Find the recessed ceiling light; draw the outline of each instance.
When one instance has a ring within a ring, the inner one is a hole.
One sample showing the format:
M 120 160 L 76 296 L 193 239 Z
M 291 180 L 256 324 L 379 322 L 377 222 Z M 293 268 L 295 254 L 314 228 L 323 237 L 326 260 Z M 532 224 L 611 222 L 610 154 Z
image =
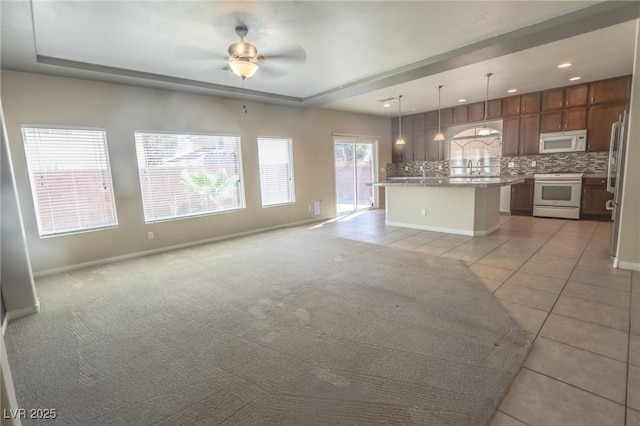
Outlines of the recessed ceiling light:
M 517 89 L 510 89 L 506 92 L 511 93 L 513 93 L 517 92 Z
M 384 108 L 389 107 L 390 107 L 390 104 L 389 103 L 385 103 L 384 105 L 383 103 L 383 107 L 386 107 Z
M 466 99 L 459 99 L 458 102 L 466 102 Z
M 575 77 L 573 77 L 568 80 L 570 81 L 576 81 L 581 79 L 581 77 L 577 76 Z
M 572 66 L 572 63 L 570 63 L 566 62 L 568 63 L 563 63 L 559 65 L 558 64 L 558 68 L 566 68 Z

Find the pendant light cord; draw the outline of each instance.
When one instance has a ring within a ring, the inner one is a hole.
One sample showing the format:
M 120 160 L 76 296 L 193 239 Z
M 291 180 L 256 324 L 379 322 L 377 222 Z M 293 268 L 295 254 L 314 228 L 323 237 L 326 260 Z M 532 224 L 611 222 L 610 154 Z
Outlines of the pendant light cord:
M 438 134 L 442 133 L 441 132 L 441 87 L 442 89 L 443 85 L 438 85 L 438 94 L 439 98 L 438 109 Z
M 484 127 L 486 130 L 487 126 L 488 108 L 489 84 L 489 78 L 494 74 L 490 73 L 485 74 L 487 78 L 486 93 L 485 103 L 484 118 Z
M 401 103 L 401 99 L 403 95 L 399 95 L 398 99 L 399 103 L 399 138 L 402 139 L 402 122 Z

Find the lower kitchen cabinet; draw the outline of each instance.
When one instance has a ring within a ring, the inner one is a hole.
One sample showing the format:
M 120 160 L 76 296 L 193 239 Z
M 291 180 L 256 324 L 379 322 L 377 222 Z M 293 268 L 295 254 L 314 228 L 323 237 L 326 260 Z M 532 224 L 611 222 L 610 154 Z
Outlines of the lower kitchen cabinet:
M 526 178 L 525 182 L 511 186 L 511 194 L 510 209 L 512 215 L 526 215 L 530 216 L 533 215 L 534 185 L 534 178 Z
M 613 194 L 606 190 L 606 178 L 583 178 L 583 184 L 581 202 L 581 219 L 611 221 L 611 211 L 606 210 L 605 206 L 607 201 L 613 199 Z

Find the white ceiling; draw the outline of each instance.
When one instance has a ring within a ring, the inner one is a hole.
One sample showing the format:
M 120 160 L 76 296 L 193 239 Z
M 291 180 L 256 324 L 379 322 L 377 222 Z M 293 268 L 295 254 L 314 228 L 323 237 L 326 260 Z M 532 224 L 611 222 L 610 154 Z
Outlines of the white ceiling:
M 568 77 L 578 75 L 586 82 L 633 72 L 636 20 L 640 11 L 638 2 L 547 1 L 351 1 L 345 2 L 323 1 L 243 1 L 229 2 L 207 1 L 1 1 L 1 64 L 3 68 L 189 91 L 227 97 L 245 97 L 257 101 L 288 105 L 315 106 L 390 116 L 397 114 L 397 105 L 385 109 L 378 100 L 403 94 L 403 111 L 424 111 L 437 109 L 437 85 L 442 83 L 442 106 L 453 106 L 460 97 L 470 102 L 485 100 L 486 72 L 492 72 L 489 98 L 506 97 L 506 89 L 517 88 L 521 93 L 569 84 Z M 241 21 L 249 27 L 248 42 L 253 43 L 266 58 L 263 69 L 246 81 L 244 90 L 240 78 L 225 70 L 227 47 L 238 40 L 233 28 Z M 269 54 L 298 46 L 306 52 L 305 63 L 269 61 Z M 574 64 L 571 68 L 559 70 L 557 64 L 568 61 Z M 275 77 L 268 69 L 282 74 Z

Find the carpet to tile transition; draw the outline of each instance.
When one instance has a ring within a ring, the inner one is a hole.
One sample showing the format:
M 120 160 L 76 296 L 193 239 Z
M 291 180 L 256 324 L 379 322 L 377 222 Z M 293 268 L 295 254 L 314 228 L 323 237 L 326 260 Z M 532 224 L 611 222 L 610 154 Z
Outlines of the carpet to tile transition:
M 9 324 L 5 339 L 21 408 L 56 408 L 60 425 L 300 424 L 383 424 L 486 425 L 526 356 L 531 344 L 506 312 L 462 262 L 308 232 L 280 231 L 185 249 L 39 279 L 37 283 L 42 312 Z M 31 419 L 23 424 L 39 424 Z

